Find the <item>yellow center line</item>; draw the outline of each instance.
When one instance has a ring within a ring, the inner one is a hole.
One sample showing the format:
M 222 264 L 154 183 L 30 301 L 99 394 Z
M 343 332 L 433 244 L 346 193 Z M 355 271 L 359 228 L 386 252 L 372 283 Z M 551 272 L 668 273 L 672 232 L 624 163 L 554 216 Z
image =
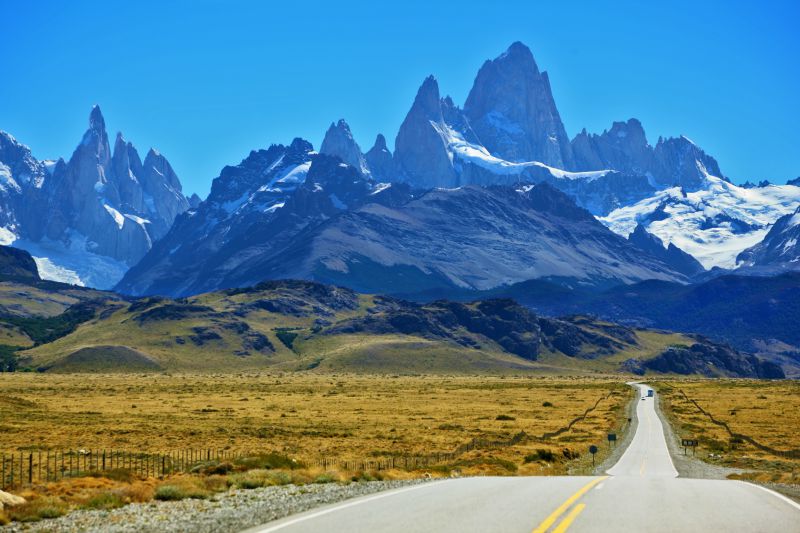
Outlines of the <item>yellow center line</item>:
M 604 475 L 603 477 L 596 478 L 580 489 L 563 503 L 536 528 L 532 533 L 545 533 L 567 509 L 587 492 L 596 485 L 609 477 Z
M 577 504 L 573 509 L 562 521 L 553 531 L 553 533 L 565 533 L 569 527 L 575 519 L 583 510 L 587 506 L 584 504 Z

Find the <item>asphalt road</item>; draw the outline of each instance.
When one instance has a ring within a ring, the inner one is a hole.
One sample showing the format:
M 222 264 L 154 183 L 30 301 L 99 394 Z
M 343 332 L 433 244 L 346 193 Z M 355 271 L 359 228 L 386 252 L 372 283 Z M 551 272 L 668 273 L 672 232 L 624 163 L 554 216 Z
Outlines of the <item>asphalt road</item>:
M 671 532 L 800 532 L 800 505 L 764 488 L 738 481 L 686 479 L 678 478 L 668 451 L 661 421 L 656 413 L 653 398 L 638 402 L 637 415 L 639 422 L 636 433 L 627 450 L 605 477 L 490 477 L 457 479 L 433 482 L 352 500 L 293 516 L 252 529 L 250 533 L 353 532 L 449 532 L 570 533 L 614 531 Z M 647 388 L 638 384 L 643 393 Z

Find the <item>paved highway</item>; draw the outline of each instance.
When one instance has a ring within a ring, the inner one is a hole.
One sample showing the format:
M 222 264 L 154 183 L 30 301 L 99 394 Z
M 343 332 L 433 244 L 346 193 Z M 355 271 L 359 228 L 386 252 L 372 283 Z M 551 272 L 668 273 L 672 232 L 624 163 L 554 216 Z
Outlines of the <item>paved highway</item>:
M 668 451 L 661 421 L 655 410 L 653 397 L 638 402 L 637 413 L 639 424 L 631 444 L 617 463 L 602 477 L 497 477 L 469 478 L 438 481 L 356 499 L 296 515 L 252 529 L 251 533 L 386 532 L 469 532 L 572 533 L 613 531 L 672 532 L 800 532 L 800 505 L 766 489 L 739 481 L 686 479 L 678 478 Z M 637 385 L 643 393 L 647 387 Z

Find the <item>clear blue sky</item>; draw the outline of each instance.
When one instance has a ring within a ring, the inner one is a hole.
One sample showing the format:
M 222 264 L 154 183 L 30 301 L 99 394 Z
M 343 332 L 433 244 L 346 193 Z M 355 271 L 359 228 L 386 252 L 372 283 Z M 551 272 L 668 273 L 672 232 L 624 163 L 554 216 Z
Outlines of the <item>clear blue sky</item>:
M 101 104 L 111 136 L 120 130 L 144 153 L 152 145 L 168 156 L 188 191 L 205 195 L 223 165 L 238 163 L 250 150 L 302 136 L 318 147 L 331 120 L 346 118 L 363 150 L 370 148 L 377 132 L 385 133 L 390 145 L 422 79 L 431 72 L 461 106 L 483 61 L 499 54 L 516 39 L 529 45 L 541 69 L 549 71 L 557 104 L 570 137 L 584 127 L 599 133 L 615 120 L 639 117 L 652 143 L 660 136 L 685 134 L 717 158 L 724 173 L 736 181 L 767 178 L 778 183 L 800 175 L 800 4 L 797 0 L 764 2 L 537 1 L 501 2 L 349 2 L 345 1 L 215 2 L 22 1 L 0 0 L 0 127 L 30 146 L 38 158 L 68 157 L 84 132 L 92 103 Z

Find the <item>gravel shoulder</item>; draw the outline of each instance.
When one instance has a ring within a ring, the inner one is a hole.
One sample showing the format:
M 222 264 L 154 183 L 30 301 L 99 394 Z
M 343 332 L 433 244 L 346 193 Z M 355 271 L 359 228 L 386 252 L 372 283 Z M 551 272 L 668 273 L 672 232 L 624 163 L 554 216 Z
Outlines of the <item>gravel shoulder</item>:
M 703 461 L 699 457 L 684 454 L 683 449 L 680 445 L 680 437 L 676 435 L 668 419 L 661 408 L 659 396 L 657 393 L 656 398 L 656 409 L 662 421 L 669 451 L 676 469 L 681 477 L 701 479 L 727 479 L 729 475 L 744 473 L 748 470 L 713 465 Z M 751 482 L 768 488 L 800 503 L 800 486 L 774 483 L 759 483 Z
M 639 394 L 633 394 L 631 399 L 626 408 L 626 416 L 630 421 L 625 428 L 621 436 L 622 438 L 617 441 L 615 446 L 610 453 L 602 463 L 598 464 L 592 472 L 593 475 L 603 475 L 618 462 L 630 444 L 636 432 L 638 425 L 637 409 L 639 398 Z
M 153 502 L 130 505 L 110 511 L 96 511 L 78 510 L 59 518 L 30 524 L 13 523 L 0 529 L 4 532 L 42 532 L 165 533 L 215 533 L 236 532 L 321 506 L 357 497 L 425 482 L 425 480 L 404 480 L 400 481 L 380 481 L 352 483 L 347 485 L 333 484 L 292 485 L 269 487 L 250 490 L 234 490 L 218 494 L 206 500 L 184 500 L 176 502 Z
M 688 455 L 684 455 L 684 449 L 680 445 L 680 438 L 673 429 L 668 418 L 661 407 L 660 394 L 655 394 L 655 404 L 656 410 L 663 423 L 663 426 L 668 448 L 675 468 L 678 472 L 680 477 L 700 479 L 726 479 L 731 474 L 737 474 L 744 473 L 745 470 L 720 466 L 707 463 L 696 456 L 692 456 L 689 450 Z

